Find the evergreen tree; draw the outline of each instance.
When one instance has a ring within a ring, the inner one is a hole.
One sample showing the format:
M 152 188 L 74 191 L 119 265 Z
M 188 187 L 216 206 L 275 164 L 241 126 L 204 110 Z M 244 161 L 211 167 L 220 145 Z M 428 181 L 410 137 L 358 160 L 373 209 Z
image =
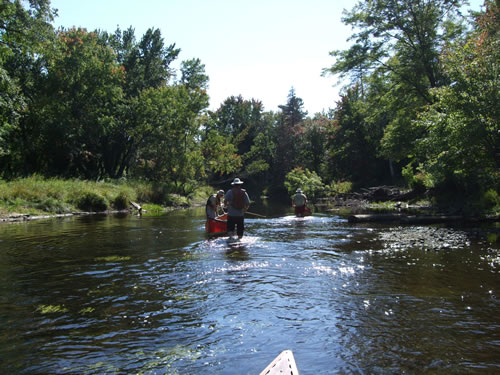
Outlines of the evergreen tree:
M 275 134 L 276 140 L 276 159 L 274 164 L 275 170 L 275 184 L 282 185 L 286 174 L 295 167 L 298 160 L 299 143 L 302 142 L 301 135 L 303 131 L 302 122 L 307 117 L 307 112 L 303 108 L 304 104 L 302 99 L 296 95 L 294 87 L 292 87 L 289 92 L 287 99 L 287 104 L 279 106 L 281 112 L 278 117 L 278 121 Z

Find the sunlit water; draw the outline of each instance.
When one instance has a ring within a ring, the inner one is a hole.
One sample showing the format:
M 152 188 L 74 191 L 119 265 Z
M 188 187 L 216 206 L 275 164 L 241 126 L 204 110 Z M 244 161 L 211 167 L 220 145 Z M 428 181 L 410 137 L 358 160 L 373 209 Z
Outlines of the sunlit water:
M 0 225 L 0 369 L 3 374 L 257 374 L 284 349 L 292 350 L 301 374 L 499 373 L 500 369 L 500 254 L 497 243 L 488 242 L 474 229 L 433 227 L 443 245 L 438 249 L 415 243 L 411 246 L 401 245 L 397 238 L 419 228 L 350 224 L 343 217 L 320 212 L 305 218 L 295 218 L 290 211 L 268 213 L 268 218 L 246 217 L 246 234 L 240 244 L 229 244 L 226 237 L 207 239 L 204 234 L 203 209 L 176 211 L 161 217 L 101 216 Z

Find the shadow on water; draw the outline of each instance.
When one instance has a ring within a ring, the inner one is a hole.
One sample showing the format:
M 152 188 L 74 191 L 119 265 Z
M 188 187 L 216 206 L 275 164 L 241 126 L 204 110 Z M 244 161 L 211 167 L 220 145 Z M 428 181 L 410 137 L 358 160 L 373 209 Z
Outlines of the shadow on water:
M 290 206 L 261 203 L 252 206 L 251 210 L 266 217 L 246 217 L 245 235 L 240 243 L 228 244 L 228 237 L 208 239 L 204 232 L 204 209 L 179 210 L 162 216 L 88 217 L 0 226 L 0 371 L 11 374 L 54 373 L 79 373 L 96 374 L 121 373 L 258 374 L 283 349 L 292 349 L 300 372 L 305 374 L 364 373 L 494 373 L 500 369 L 500 321 L 498 317 L 500 306 L 500 252 L 498 243 L 482 235 L 487 228 L 462 228 L 442 226 L 397 226 L 372 224 L 352 225 L 343 217 L 316 209 L 312 216 L 296 219 Z

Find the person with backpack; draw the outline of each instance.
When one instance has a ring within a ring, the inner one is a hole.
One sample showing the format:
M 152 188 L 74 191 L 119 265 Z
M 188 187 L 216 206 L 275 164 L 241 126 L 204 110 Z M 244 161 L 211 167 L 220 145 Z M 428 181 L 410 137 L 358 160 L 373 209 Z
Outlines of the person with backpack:
M 292 201 L 292 206 L 294 207 L 295 215 L 298 216 L 303 216 L 308 213 L 306 211 L 307 209 L 306 205 L 307 201 L 307 198 L 300 188 L 296 190 L 296 194 L 293 196 Z
M 244 183 L 239 178 L 235 178 L 231 184 L 232 188 L 226 192 L 224 199 L 224 203 L 228 209 L 227 229 L 229 233 L 234 233 L 235 227 L 237 235 L 239 238 L 243 237 L 244 229 L 244 214 L 250 204 L 250 200 L 247 192 L 240 186 Z

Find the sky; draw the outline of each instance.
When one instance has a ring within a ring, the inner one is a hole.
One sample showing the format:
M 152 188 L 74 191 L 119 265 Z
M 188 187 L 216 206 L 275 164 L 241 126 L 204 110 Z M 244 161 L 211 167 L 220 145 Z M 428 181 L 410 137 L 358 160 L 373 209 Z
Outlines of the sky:
M 266 111 L 277 111 L 279 105 L 286 104 L 289 91 L 293 87 L 297 96 L 303 100 L 305 109 L 311 115 L 335 107 L 341 86 L 334 75 L 321 76 L 323 69 L 330 67 L 335 62 L 329 52 L 348 48 L 351 28 L 343 24 L 341 20 L 343 9 L 349 10 L 356 4 L 353 0 L 177 0 L 51 0 L 52 8 L 58 9 L 58 16 L 53 23 L 55 27 L 83 27 L 90 31 L 98 29 L 112 33 L 119 27 L 122 31 L 132 26 L 138 42 L 149 28 L 160 29 L 166 46 L 174 43 L 182 51 L 173 67 L 178 69 L 181 61 L 197 58 L 201 60 L 209 79 L 210 110 L 216 110 L 227 97 L 241 95 L 245 100 L 255 99 L 262 102 Z M 482 0 L 471 0 L 472 8 L 478 10 Z

